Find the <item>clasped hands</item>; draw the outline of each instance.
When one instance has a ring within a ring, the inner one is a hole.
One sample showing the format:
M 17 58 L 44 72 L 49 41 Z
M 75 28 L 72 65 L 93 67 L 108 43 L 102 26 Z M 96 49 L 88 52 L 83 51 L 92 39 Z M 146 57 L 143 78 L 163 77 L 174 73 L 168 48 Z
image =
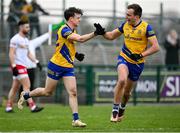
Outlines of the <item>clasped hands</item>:
M 96 29 L 94 32 L 95 35 L 104 35 L 106 33 L 105 28 L 104 28 L 98 23 L 94 23 L 94 26 Z

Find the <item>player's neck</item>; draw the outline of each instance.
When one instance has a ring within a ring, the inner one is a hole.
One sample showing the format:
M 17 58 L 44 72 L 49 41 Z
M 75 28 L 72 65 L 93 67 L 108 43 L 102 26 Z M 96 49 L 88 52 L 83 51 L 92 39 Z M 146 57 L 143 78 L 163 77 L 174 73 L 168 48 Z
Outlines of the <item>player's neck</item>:
M 137 20 L 133 26 L 134 27 L 136 27 L 138 25 L 140 25 L 138 24 L 142 21 L 141 20 L 142 19 Z
M 23 37 L 27 37 L 26 36 L 23 32 L 19 31 L 19 35 Z
M 72 23 L 68 22 L 67 21 L 67 25 L 73 30 L 75 29 L 75 27 Z

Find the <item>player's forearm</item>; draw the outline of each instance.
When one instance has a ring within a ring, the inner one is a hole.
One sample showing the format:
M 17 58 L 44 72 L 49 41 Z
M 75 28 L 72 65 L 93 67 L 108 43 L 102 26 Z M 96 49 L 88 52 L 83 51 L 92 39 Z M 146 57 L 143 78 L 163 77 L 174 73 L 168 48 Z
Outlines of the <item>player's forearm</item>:
M 82 43 L 87 41 L 93 38 L 94 36 L 95 38 L 94 32 L 91 33 L 83 35 L 80 36 L 77 41 Z
M 11 66 L 15 65 L 15 56 L 13 54 L 9 54 L 9 57 Z
M 40 62 L 35 58 L 35 55 L 34 57 L 30 51 L 28 54 L 29 59 L 33 62 L 36 63 Z
M 9 53 L 9 58 L 11 66 L 15 65 L 15 54 L 13 49 L 11 47 Z
M 145 57 L 153 54 L 159 51 L 159 45 L 154 45 L 152 46 L 142 53 L 142 56 Z
M 106 32 L 103 36 L 104 38 L 108 40 L 111 40 L 116 39 L 112 36 L 114 35 L 110 32 Z

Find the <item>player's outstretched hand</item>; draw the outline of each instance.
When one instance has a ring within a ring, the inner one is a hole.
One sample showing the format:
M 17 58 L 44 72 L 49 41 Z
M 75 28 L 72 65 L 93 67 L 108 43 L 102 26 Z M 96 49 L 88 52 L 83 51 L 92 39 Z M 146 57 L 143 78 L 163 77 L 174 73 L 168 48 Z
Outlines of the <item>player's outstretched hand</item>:
M 143 58 L 142 54 L 131 54 L 130 57 L 132 59 L 136 61 L 137 61 L 142 58 Z
M 107 32 L 105 32 L 105 28 L 104 28 L 98 23 L 94 23 L 94 26 L 96 29 L 94 33 L 96 35 L 103 35 Z
M 82 62 L 85 56 L 83 53 L 80 53 L 76 52 L 75 57 L 75 58 L 81 62 L 81 60 Z

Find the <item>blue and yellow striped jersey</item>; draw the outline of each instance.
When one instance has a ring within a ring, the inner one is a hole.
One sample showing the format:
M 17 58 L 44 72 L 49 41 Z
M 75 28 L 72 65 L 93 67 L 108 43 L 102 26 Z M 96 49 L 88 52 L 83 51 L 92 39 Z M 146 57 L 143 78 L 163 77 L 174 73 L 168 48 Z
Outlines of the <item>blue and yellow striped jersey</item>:
M 146 22 L 141 20 L 139 24 L 134 27 L 133 26 L 128 24 L 128 22 L 124 22 L 118 29 L 123 35 L 124 33 L 124 44 L 121 52 L 120 53 L 121 56 L 125 58 L 128 62 L 135 64 L 139 63 L 143 63 L 145 61 L 144 59 L 140 59 L 138 62 L 131 59 L 129 57 L 130 54 L 139 54 L 143 52 L 147 47 L 148 43 L 148 38 L 153 37 L 155 37 L 155 35 L 154 31 L 153 31 L 151 26 Z
M 56 48 L 55 52 L 53 56 L 50 60 L 50 61 L 59 66 L 63 67 L 72 68 L 74 67 L 73 62 L 74 64 L 75 52 L 76 54 L 75 43 L 77 42 L 70 42 L 68 39 L 68 38 L 72 33 L 76 33 L 76 31 L 74 31 L 67 25 L 65 24 L 61 26 L 57 33 Z

